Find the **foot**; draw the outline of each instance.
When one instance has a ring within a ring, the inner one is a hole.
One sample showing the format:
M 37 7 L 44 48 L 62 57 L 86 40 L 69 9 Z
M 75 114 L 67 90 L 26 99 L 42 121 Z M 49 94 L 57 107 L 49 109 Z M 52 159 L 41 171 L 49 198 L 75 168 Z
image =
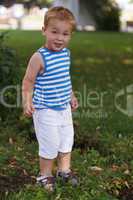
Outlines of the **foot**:
M 74 173 L 70 170 L 71 171 L 66 172 L 58 171 L 56 176 L 57 178 L 60 177 L 64 184 L 65 183 L 69 182 L 74 186 L 78 186 L 78 179 Z
M 53 192 L 55 188 L 55 178 L 52 176 L 40 176 L 42 175 L 38 176 L 36 180 L 37 180 L 37 184 L 38 184 L 42 186 L 49 192 Z

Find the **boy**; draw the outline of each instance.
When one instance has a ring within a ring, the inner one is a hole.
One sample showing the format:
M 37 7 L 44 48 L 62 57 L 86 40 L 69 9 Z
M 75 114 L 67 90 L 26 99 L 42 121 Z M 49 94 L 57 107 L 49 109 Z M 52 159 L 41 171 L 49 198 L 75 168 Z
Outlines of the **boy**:
M 56 157 L 58 161 L 58 165 L 57 176 L 67 181 L 70 180 L 72 184 L 77 184 L 77 178 L 72 174 L 70 165 L 71 157 L 71 152 L 73 144 L 73 139 L 74 135 L 71 111 L 71 107 L 73 112 L 75 110 L 78 108 L 78 102 L 72 91 L 69 69 L 70 67 L 70 53 L 67 47 L 73 31 L 76 25 L 74 16 L 68 9 L 61 7 L 53 7 L 47 11 L 44 20 L 44 27 L 42 27 L 42 33 L 46 38 L 46 42 L 44 46 L 39 49 L 36 53 L 34 53 L 30 60 L 23 80 L 22 89 L 22 94 L 24 114 L 29 117 L 33 115 L 33 120 L 36 134 L 39 145 L 40 170 L 40 174 L 37 178 L 37 182 L 44 186 L 48 191 L 53 191 L 54 187 L 54 178 L 52 174 L 53 162 Z

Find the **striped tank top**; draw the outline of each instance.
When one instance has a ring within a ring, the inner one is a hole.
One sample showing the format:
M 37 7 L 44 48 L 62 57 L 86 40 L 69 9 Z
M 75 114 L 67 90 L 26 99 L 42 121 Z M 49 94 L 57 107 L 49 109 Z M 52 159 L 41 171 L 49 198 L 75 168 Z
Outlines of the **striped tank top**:
M 44 63 L 44 72 L 40 74 L 39 72 L 37 76 L 35 82 L 33 96 L 33 102 L 35 109 L 51 108 L 57 110 L 62 110 L 66 108 L 71 99 L 72 88 L 71 84 L 70 71 L 70 54 L 69 49 L 65 48 L 58 52 L 54 52 L 49 50 L 49 49 L 43 47 L 38 50 L 38 51 L 41 55 L 43 59 Z

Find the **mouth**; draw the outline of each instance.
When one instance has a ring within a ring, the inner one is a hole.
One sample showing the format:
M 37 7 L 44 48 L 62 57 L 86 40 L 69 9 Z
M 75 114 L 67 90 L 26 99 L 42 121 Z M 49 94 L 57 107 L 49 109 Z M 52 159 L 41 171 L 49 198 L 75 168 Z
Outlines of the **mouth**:
M 55 43 L 55 46 L 58 48 L 60 48 L 64 45 L 61 43 Z

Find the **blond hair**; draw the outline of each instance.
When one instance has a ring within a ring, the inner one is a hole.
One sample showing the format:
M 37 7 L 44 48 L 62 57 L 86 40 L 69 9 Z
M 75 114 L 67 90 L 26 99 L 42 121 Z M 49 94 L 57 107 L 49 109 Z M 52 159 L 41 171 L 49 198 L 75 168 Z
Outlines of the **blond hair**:
M 53 7 L 48 10 L 45 15 L 44 20 L 44 25 L 46 28 L 48 24 L 51 19 L 58 19 L 63 21 L 63 20 L 67 21 L 71 24 L 72 28 L 72 30 L 73 32 L 76 28 L 76 22 L 75 18 L 73 14 L 69 9 L 59 6 L 60 7 Z

